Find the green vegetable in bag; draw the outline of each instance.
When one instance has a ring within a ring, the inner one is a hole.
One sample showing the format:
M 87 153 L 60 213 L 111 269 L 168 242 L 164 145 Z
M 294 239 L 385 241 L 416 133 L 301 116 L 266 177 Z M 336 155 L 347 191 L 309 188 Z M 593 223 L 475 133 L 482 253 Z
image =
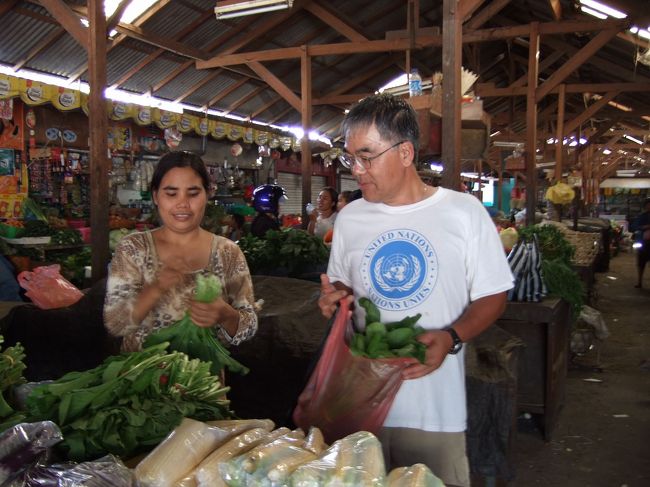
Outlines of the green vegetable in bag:
M 225 367 L 231 372 L 246 375 L 250 370 L 230 356 L 229 352 L 216 337 L 214 329 L 197 326 L 191 319 L 187 311 L 182 319 L 170 326 L 153 333 L 145 339 L 143 346 L 147 347 L 164 342 L 169 342 L 169 350 L 184 352 L 190 357 L 211 363 L 211 373 L 216 375 Z M 221 294 L 221 284 L 218 278 L 213 274 L 206 276 L 198 274 L 196 280 L 195 300 L 207 303 L 218 298 Z

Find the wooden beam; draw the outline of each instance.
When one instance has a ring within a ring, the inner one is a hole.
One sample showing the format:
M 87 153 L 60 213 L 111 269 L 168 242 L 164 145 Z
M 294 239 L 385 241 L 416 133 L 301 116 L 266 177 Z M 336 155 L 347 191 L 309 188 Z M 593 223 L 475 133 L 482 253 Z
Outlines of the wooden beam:
M 623 82 L 619 83 L 573 83 L 565 84 L 565 89 L 566 93 L 601 93 L 614 91 L 621 92 L 650 92 L 650 82 L 634 82 L 628 83 Z M 525 96 L 527 88 L 524 86 L 511 86 L 504 88 L 496 88 L 493 83 L 476 83 L 475 90 L 476 95 L 484 98 L 491 97 Z M 558 87 L 555 87 L 548 93 L 559 93 Z
M 562 6 L 560 0 L 547 0 L 549 1 L 549 5 L 553 14 L 554 20 L 558 21 L 562 19 Z
M 107 26 L 107 37 L 119 22 L 124 12 L 131 2 L 128 0 L 121 0 L 116 9 L 107 20 L 106 24 Z
M 526 221 L 527 225 L 531 225 L 535 224 L 537 182 L 536 154 L 537 130 L 537 101 L 536 96 L 538 77 L 538 70 L 540 43 L 539 25 L 536 21 L 530 24 L 529 43 L 528 70 L 528 87 L 526 110 L 526 148 L 525 152 L 526 170 Z
M 144 42 L 192 59 L 201 60 L 208 59 L 211 55 L 207 52 L 182 43 L 165 38 L 165 37 L 152 34 L 133 24 L 127 24 L 120 22 L 116 27 L 117 31 Z
M 130 69 L 125 72 L 118 80 L 111 85 L 111 88 L 116 88 L 124 83 L 134 75 L 166 52 L 168 52 L 163 48 L 159 48 L 147 56 Z M 209 9 L 201 14 L 198 18 L 189 24 L 173 37 L 173 41 L 181 41 L 190 34 L 192 33 L 206 21 L 214 16 L 213 9 Z M 191 66 L 192 61 L 188 62 Z
M 369 39 L 343 20 L 328 8 L 321 4 L 316 2 L 309 2 L 303 8 L 332 28 L 351 41 L 366 41 Z
M 40 41 L 31 49 L 27 55 L 26 55 L 12 66 L 13 70 L 16 71 L 20 70 L 26 64 L 35 57 L 41 52 L 62 37 L 66 32 L 63 27 L 58 27 L 51 32 Z
M 464 32 L 477 29 L 483 25 L 512 1 L 510 0 L 493 0 L 480 11 L 465 23 L 464 28 Z
M 259 62 L 251 62 L 246 64 L 271 87 L 279 94 L 295 109 L 299 111 L 301 110 L 301 102 L 300 98 L 270 71 Z
M 616 119 L 607 121 L 599 126 L 597 130 L 592 134 L 589 137 L 586 143 L 578 146 L 575 150 L 579 153 L 583 152 L 587 147 L 594 147 L 597 140 L 606 133 L 608 133 L 609 129 L 617 123 Z
M 1 18 L 4 14 L 13 9 L 13 7 L 17 4 L 19 0 L 6 0 L 1 3 L 0 4 L 0 16 Z
M 224 98 L 248 82 L 247 78 L 243 78 L 229 86 L 225 89 L 221 90 L 217 95 L 208 101 L 208 103 L 202 109 L 209 109 L 213 105 L 220 100 Z
M 179 103 L 186 99 L 206 84 L 222 74 L 223 70 L 218 69 L 208 74 L 202 79 L 184 92 L 178 97 L 174 101 L 175 103 Z
M 442 119 L 442 157 L 444 168 L 441 180 L 441 185 L 452 190 L 459 190 L 461 182 L 460 177 L 461 155 L 461 87 L 462 45 L 462 21 L 457 0 L 443 0 L 442 59 L 442 69 L 444 81 L 442 95 L 442 110 L 445 115 Z
M 89 86 L 90 84 L 89 103 L 90 193 L 91 239 L 92 250 L 91 261 L 91 280 L 95 282 L 105 277 L 110 259 L 108 218 L 109 214 L 109 167 L 107 134 L 108 130 L 108 120 L 106 114 L 106 104 L 104 93 L 106 82 L 106 21 L 104 11 L 104 2 L 100 0 L 88 0 L 88 9 L 89 29 L 85 32 L 86 37 L 85 45 L 88 51 Z
M 460 15 L 463 23 L 470 19 L 477 9 L 478 10 L 485 1 L 486 0 L 459 0 L 459 4 L 458 6 Z
M 565 124 L 564 131 L 564 136 L 568 135 L 575 130 L 581 125 L 591 118 L 619 93 L 617 92 L 609 92 L 600 99 L 593 103 L 588 107 L 577 117 Z
M 79 44 L 85 49 L 88 50 L 88 33 L 86 28 L 81 23 L 79 18 L 67 4 L 61 0 L 40 0 L 40 3 L 73 38 Z
M 623 27 L 614 28 L 599 32 L 591 41 L 570 58 L 568 62 L 564 64 L 551 75 L 542 85 L 537 88 L 536 95 L 537 102 L 539 101 L 561 82 L 566 79 L 567 76 L 574 71 L 585 62 L 614 37 Z
M 554 181 L 561 181 L 563 170 L 563 164 L 564 150 L 562 140 L 563 142 L 564 130 L 564 118 L 566 94 L 565 85 L 561 84 L 559 87 L 559 93 L 557 105 L 558 109 L 557 118 L 556 135 L 556 139 L 558 142 L 555 147 L 555 159 L 556 161 L 554 177 Z
M 304 136 L 301 140 L 301 161 L 302 193 L 301 212 L 303 225 L 302 226 L 305 230 L 309 221 L 309 216 L 306 211 L 306 204 L 311 202 L 312 156 L 308 135 L 312 128 L 312 72 L 311 59 L 307 53 L 307 49 L 305 44 L 301 58 L 301 121 L 304 132 Z
M 276 97 L 270 100 L 260 107 L 254 112 L 250 115 L 250 118 L 253 119 L 257 118 L 258 116 L 276 103 L 282 100 L 282 97 L 278 96 L 276 96 Z

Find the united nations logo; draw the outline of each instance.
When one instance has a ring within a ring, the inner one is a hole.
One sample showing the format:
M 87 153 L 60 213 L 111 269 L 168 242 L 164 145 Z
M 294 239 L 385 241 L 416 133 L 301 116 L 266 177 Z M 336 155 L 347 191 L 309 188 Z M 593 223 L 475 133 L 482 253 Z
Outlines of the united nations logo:
M 417 306 L 432 292 L 436 282 L 438 273 L 438 263 L 435 251 L 429 241 L 420 233 L 405 229 L 386 232 L 371 242 L 364 252 L 361 271 L 364 284 L 372 301 L 380 308 L 391 310 L 405 310 Z

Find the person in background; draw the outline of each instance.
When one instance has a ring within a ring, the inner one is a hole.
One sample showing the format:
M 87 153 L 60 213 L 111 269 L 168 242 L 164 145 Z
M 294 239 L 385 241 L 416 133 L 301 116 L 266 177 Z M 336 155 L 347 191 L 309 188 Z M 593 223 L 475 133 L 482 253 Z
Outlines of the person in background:
M 353 201 L 362 197 L 361 190 L 355 190 L 353 191 L 342 191 L 339 195 L 336 209 L 338 214 L 346 205 Z M 324 243 L 330 246 L 333 236 L 333 227 L 327 231 L 327 232 L 323 238 Z
M 337 213 L 338 192 L 330 186 L 325 186 L 320 192 L 317 199 L 317 206 L 309 216 L 310 218 L 307 229 L 310 234 L 322 239 L 329 230 L 333 228 Z
M 644 201 L 642 213 L 638 216 L 635 227 L 636 231 L 640 233 L 640 240 L 641 246 L 638 250 L 637 257 L 637 275 L 638 279 L 635 288 L 642 288 L 644 271 L 646 264 L 650 259 L 650 197 Z
M 230 215 L 229 222 L 227 237 L 231 240 L 236 242 L 244 235 L 244 231 L 245 219 L 243 215 L 236 213 Z
M 24 301 L 20 295 L 20 285 L 19 285 L 15 275 L 15 270 L 13 265 L 4 255 L 0 255 L 0 301 Z
M 286 192 L 281 186 L 269 184 L 265 184 L 257 187 L 253 193 L 253 208 L 258 212 L 252 223 L 250 231 L 252 235 L 259 238 L 263 238 L 269 230 L 279 230 L 281 226 L 279 218 L 279 203 L 282 199 L 286 199 Z
M 364 198 L 351 204 L 337 216 L 327 273 L 321 276 L 320 310 L 327 319 L 334 314 L 341 300 L 352 302 L 366 296 L 381 310 L 381 322 L 394 322 L 421 312 L 419 323 L 425 330 L 418 339 L 427 346 L 425 364 L 413 359 L 403 373 L 404 380 L 379 433 L 388 469 L 424 462 L 447 486 L 470 486 L 465 436 L 467 419 L 463 344 L 490 327 L 506 308 L 506 293 L 513 285 L 513 278 L 494 224 L 479 200 L 471 195 L 424 184 L 416 171 L 419 131 L 416 113 L 406 100 L 385 93 L 364 98 L 347 113 L 342 124 L 346 152 L 339 158 L 357 180 Z M 357 305 L 352 312 L 357 326 L 365 322 L 363 307 Z
M 204 163 L 198 155 L 184 151 L 165 154 L 160 160 L 154 172 L 151 183 L 151 191 L 162 225 L 157 229 L 134 233 L 123 238 L 118 245 L 110 265 L 104 309 L 104 321 L 109 333 L 122 339 L 121 350 L 127 351 L 139 350 L 146 336 L 156 330 L 169 326 L 182 318 L 187 310 L 196 326 L 212 328 L 220 340 L 235 345 L 251 338 L 256 332 L 258 324 L 251 278 L 244 255 L 235 242 L 204 230 L 200 226 L 208 201 L 210 180 Z M 210 303 L 203 303 L 192 300 L 197 274 L 216 275 L 222 283 L 222 296 Z

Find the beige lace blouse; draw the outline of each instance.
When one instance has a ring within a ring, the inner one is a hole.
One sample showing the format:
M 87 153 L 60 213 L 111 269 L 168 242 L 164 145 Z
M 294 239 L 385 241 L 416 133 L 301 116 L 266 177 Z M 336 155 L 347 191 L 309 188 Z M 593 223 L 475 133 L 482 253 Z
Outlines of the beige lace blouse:
M 235 345 L 253 337 L 257 330 L 258 323 L 255 308 L 253 286 L 245 258 L 237 244 L 224 237 L 214 235 L 208 267 L 187 275 L 185 279 L 179 286 L 167 293 L 141 323 L 133 323 L 132 312 L 136 298 L 143 286 L 152 283 L 160 266 L 151 230 L 128 235 L 121 240 L 116 250 L 110 265 L 104 309 L 104 322 L 110 334 L 123 337 L 122 351 L 133 351 L 141 349 L 145 337 L 153 331 L 170 325 L 181 319 L 188 308 L 188 302 L 195 288 L 195 273 L 207 274 L 212 273 L 219 277 L 223 285 L 222 298 L 240 313 L 239 326 L 236 334 L 231 338 L 220 328 L 214 329 L 221 340 Z

